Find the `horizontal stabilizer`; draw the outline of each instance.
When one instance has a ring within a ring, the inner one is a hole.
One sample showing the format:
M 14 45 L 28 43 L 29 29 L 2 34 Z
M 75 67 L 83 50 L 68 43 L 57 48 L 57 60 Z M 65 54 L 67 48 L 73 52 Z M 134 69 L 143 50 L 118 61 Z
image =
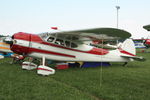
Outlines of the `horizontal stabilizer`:
M 142 57 L 136 56 L 120 56 L 126 58 L 130 58 L 137 61 L 145 61 L 146 59 Z

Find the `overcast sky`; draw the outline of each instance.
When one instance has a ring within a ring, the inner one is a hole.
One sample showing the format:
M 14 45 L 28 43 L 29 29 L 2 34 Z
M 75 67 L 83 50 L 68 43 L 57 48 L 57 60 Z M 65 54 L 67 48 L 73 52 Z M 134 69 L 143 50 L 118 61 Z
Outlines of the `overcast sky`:
M 69 30 L 84 29 L 88 28 L 109 27 L 116 27 L 116 11 L 117 13 L 115 6 L 118 5 L 120 6 L 119 13 L 119 28 L 126 30 L 131 33 L 132 33 L 132 37 L 136 38 L 147 37 L 150 33 L 146 31 L 143 27 L 145 25 L 150 24 L 150 0 L 96 0 L 0 0 L 0 34 L 11 35 L 17 32 L 21 32 L 38 33 L 44 32 L 51 31 L 50 27 L 56 26 L 61 30 Z

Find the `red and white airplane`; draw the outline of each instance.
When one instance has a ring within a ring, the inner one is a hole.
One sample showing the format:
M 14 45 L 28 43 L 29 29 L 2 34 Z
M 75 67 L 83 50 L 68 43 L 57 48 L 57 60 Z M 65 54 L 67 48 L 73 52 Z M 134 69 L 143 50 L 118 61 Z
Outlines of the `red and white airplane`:
M 136 54 L 134 44 L 132 40 L 130 39 L 125 40 L 120 47 L 115 50 L 108 50 L 101 48 L 97 48 L 89 44 L 96 40 L 115 39 L 119 39 L 128 38 L 132 35 L 131 34 L 123 30 L 112 28 L 96 28 L 94 29 L 78 30 L 74 31 L 56 32 L 52 33 L 32 34 L 21 32 L 17 33 L 12 36 L 13 42 L 11 45 L 11 50 L 15 53 L 27 56 L 35 57 L 39 58 L 43 58 L 43 63 L 42 67 L 38 67 L 39 70 L 49 70 L 45 65 L 45 59 L 48 59 L 58 61 L 74 61 L 93 62 L 127 62 L 135 60 L 143 60 L 143 58 L 139 57 L 136 56 Z
M 148 49 L 150 46 L 150 39 L 148 38 L 149 39 L 144 39 L 143 45 L 144 44 Z M 150 31 L 150 25 L 146 25 L 142 27 L 148 31 Z

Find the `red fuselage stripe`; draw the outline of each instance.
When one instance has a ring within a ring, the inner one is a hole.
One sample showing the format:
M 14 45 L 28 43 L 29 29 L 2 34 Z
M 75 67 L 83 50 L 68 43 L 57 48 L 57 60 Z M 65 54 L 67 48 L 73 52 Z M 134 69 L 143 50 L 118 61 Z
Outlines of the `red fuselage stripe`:
M 42 42 L 41 44 L 47 45 L 55 47 L 69 50 L 79 52 L 91 54 L 100 55 L 104 55 L 108 53 L 108 50 L 103 49 L 99 48 L 93 48 L 92 50 L 88 51 L 83 51 L 75 49 L 65 47 L 54 44 L 46 42 Z M 33 41 L 32 40 L 32 42 L 33 42 Z M 35 42 L 35 41 L 34 40 L 34 42 Z M 97 51 L 97 52 L 96 53 L 96 51 Z
M 133 54 L 121 49 L 119 49 L 121 53 L 126 54 L 132 56 L 137 56 Z
M 22 66 L 30 66 L 37 67 L 35 65 L 27 64 L 22 64 Z
M 50 54 L 60 56 L 70 57 L 75 58 L 75 56 L 61 53 L 54 52 L 50 51 L 42 50 L 34 48 L 32 48 L 21 46 L 21 49 L 25 49 L 29 48 L 28 53 L 37 52 L 46 54 Z M 18 45 L 14 45 L 12 46 L 17 46 Z M 14 47 L 14 48 L 15 48 L 16 47 Z
M 31 49 L 28 51 L 32 51 L 35 52 L 33 51 L 37 52 L 49 54 L 61 56 L 70 57 L 75 58 L 75 56 L 61 53 L 59 53 L 51 51 L 42 50 L 33 48 L 29 48 Z
M 53 70 L 50 70 L 42 68 L 37 68 L 37 70 L 41 70 L 53 72 Z

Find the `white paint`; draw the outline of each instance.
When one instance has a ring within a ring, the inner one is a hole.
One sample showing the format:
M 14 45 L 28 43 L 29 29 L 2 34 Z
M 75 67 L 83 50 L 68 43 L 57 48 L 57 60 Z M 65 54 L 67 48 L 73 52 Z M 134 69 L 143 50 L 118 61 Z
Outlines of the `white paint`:
M 38 68 L 37 67 L 37 65 L 33 63 L 29 62 L 25 61 L 27 62 L 23 62 L 22 65 L 22 69 L 31 70 Z
M 38 66 L 37 74 L 44 75 L 44 76 L 47 75 L 55 74 L 55 70 L 47 66 L 39 65 L 41 66 Z

